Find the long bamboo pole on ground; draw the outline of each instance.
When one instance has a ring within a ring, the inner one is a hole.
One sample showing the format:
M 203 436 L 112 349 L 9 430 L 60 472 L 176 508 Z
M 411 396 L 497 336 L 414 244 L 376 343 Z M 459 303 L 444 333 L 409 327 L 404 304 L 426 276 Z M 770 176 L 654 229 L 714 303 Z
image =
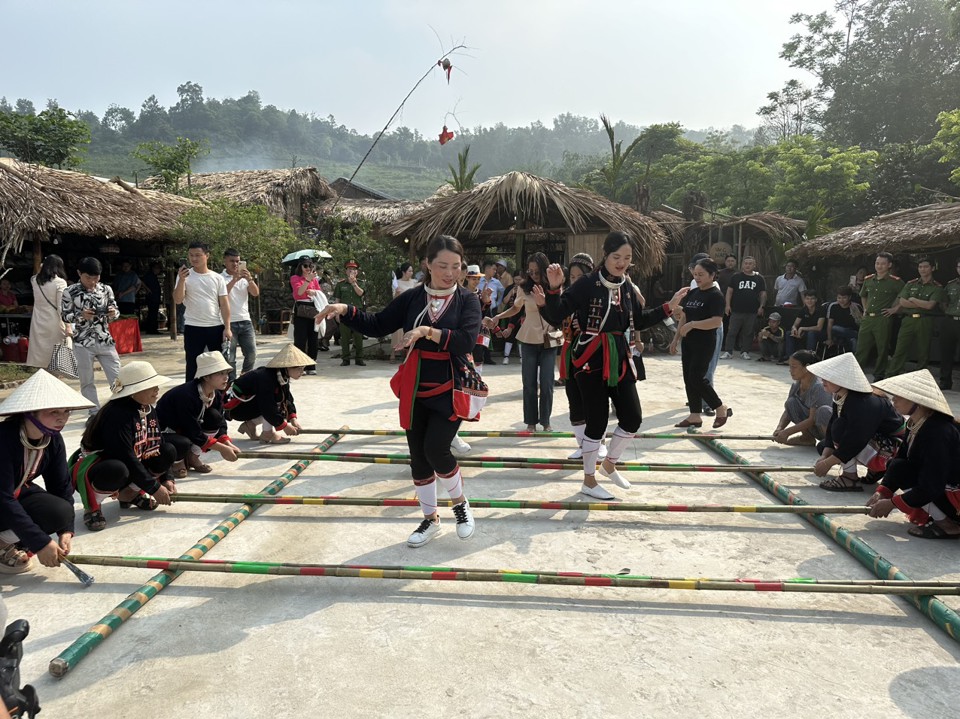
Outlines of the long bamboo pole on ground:
M 405 465 L 411 464 L 408 454 L 346 453 L 311 455 L 301 451 L 282 450 L 274 451 L 255 452 L 243 456 L 247 459 L 272 459 L 291 460 L 309 458 L 313 461 Z M 640 472 L 762 472 L 767 471 L 809 473 L 813 471 L 809 466 L 758 465 L 749 467 L 733 465 L 657 464 L 645 464 L 617 463 L 617 469 L 621 471 Z M 459 467 L 494 469 L 560 470 L 582 471 L 583 467 L 582 463 L 577 461 L 543 458 L 530 459 L 518 458 L 507 461 L 500 459 L 492 461 L 465 459 L 458 459 Z
M 589 502 L 534 500 L 509 500 L 469 498 L 471 509 L 555 510 L 574 511 L 602 511 L 625 512 L 736 513 L 805 514 L 812 513 L 851 514 L 867 514 L 870 508 L 864 506 L 762 505 L 709 505 L 652 504 L 619 502 Z M 335 496 L 266 496 L 258 494 L 213 494 L 179 493 L 172 496 L 175 503 L 186 502 L 224 503 L 238 502 L 252 504 L 326 506 L 407 507 L 420 507 L 419 501 L 415 498 L 345 497 Z M 452 499 L 439 499 L 439 506 L 452 507 Z
M 817 528 L 829 536 L 862 564 L 873 572 L 878 578 L 911 581 L 909 577 L 893 564 L 884 558 L 864 541 L 828 517 L 822 514 L 804 514 L 803 517 Z M 916 596 L 908 598 L 910 602 L 929 618 L 953 640 L 960 643 L 960 617 L 957 613 L 934 596 Z M 748 472 L 749 476 L 771 494 L 790 505 L 803 506 L 807 503 L 791 490 L 776 481 L 766 473 L 759 474 Z M 705 445 L 727 460 L 747 464 L 746 459 L 717 440 L 711 440 Z
M 615 574 L 583 574 L 575 572 L 520 572 L 507 570 L 459 569 L 440 567 L 372 567 L 364 565 L 327 565 L 217 560 L 185 560 L 165 558 L 78 555 L 73 561 L 79 564 L 157 569 L 178 572 L 188 571 L 269 575 L 341 577 L 376 579 L 443 581 L 468 581 L 654 589 L 867 594 L 929 595 L 934 587 L 927 585 L 903 584 L 867 584 L 831 583 L 788 580 L 763 581 L 752 579 L 715 580 L 711 579 L 674 579 Z M 942 594 L 960 595 L 960 582 L 951 586 L 939 584 L 935 589 Z
M 644 432 L 635 434 L 636 439 L 688 439 L 705 440 L 714 439 L 737 440 L 773 441 L 771 435 L 747 435 L 686 432 L 682 433 L 678 432 L 650 433 Z M 565 431 L 542 431 L 508 430 L 500 431 L 468 430 L 460 429 L 457 434 L 461 437 L 468 438 L 527 438 L 531 437 L 550 438 L 572 438 L 576 436 L 571 432 Z M 344 433 L 348 435 L 381 436 L 406 436 L 405 430 L 367 429 L 352 429 Z M 305 428 L 300 430 L 300 434 L 329 434 L 338 430 Z
M 49 673 L 56 677 L 63 677 L 136 612 L 180 575 L 178 571 L 162 571 L 142 585 L 51 661 L 48 668 Z M 181 556 L 181 560 L 197 560 L 204 555 L 254 512 L 259 505 L 247 504 L 232 514 Z M 263 489 L 260 493 L 271 495 L 278 493 L 311 464 L 308 458 L 300 461 Z M 317 453 L 326 451 L 342 437 L 338 434 L 332 434 L 316 447 Z

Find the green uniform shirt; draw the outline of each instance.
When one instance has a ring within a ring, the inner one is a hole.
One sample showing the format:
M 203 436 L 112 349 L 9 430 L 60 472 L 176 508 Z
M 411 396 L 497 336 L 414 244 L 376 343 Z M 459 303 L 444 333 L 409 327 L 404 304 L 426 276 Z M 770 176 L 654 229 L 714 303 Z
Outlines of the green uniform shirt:
M 956 316 L 960 316 L 960 277 L 949 282 L 944 289 L 944 293 L 945 311 L 947 315 Z
M 904 287 L 903 281 L 899 278 L 889 274 L 882 279 L 877 278 L 874 273 L 865 277 L 860 295 L 866 302 L 866 316 L 878 315 L 881 310 L 891 307 Z
M 350 282 L 346 280 L 342 280 L 336 284 L 333 294 L 337 302 L 362 308 L 364 304 L 365 291 L 363 296 L 358 296 L 354 290 Z M 363 284 L 358 280 L 357 284 L 361 290 L 365 290 Z
M 907 299 L 918 299 L 924 301 L 928 301 L 933 300 L 937 302 L 943 301 L 944 297 L 943 287 L 939 283 L 934 280 L 927 284 L 923 284 L 918 278 L 908 282 L 899 293 L 899 297 Z M 915 315 L 927 316 L 937 313 L 937 306 L 931 309 L 927 309 L 912 307 L 905 307 L 901 309 L 901 315 L 906 318 Z

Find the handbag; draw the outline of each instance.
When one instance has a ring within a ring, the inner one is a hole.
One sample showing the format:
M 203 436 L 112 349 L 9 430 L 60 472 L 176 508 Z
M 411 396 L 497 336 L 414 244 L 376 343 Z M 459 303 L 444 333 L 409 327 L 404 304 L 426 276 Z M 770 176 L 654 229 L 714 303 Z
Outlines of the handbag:
M 453 408 L 456 416 L 467 421 L 478 421 L 480 413 L 487 400 L 489 392 L 488 387 L 475 367 L 471 356 L 467 355 L 463 357 L 454 356 L 452 360 L 454 375 Z
M 79 379 L 78 366 L 77 360 L 72 348 L 72 341 L 68 336 L 60 343 L 55 344 L 47 370 L 56 376 L 61 376 L 73 379 Z
M 563 343 L 563 334 L 561 330 L 557 329 L 551 330 L 547 330 L 548 325 L 544 322 L 542 317 L 538 313 L 538 318 L 543 328 L 543 338 L 542 343 L 544 348 L 548 349 L 561 347 Z
M 295 307 L 295 317 L 313 319 L 319 312 L 312 301 L 310 302 L 296 302 Z

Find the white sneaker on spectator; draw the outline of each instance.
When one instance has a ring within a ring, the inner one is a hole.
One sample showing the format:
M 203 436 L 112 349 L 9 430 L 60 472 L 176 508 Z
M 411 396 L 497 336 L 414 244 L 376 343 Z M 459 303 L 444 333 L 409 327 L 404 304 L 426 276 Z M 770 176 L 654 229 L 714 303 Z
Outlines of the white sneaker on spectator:
M 587 496 L 597 499 L 608 501 L 615 500 L 614 496 L 601 486 L 599 484 L 593 487 L 583 484 L 580 489 L 580 493 Z
M 475 521 L 468 500 L 462 502 L 452 507 L 453 513 L 456 519 L 456 529 L 458 537 L 463 540 L 469 539 L 473 535 L 475 527 Z
M 740 356 L 742 360 L 751 360 L 752 358 L 749 352 L 743 351 Z
M 439 519 L 435 520 L 424 518 L 418 527 L 409 537 L 407 541 L 407 545 L 414 548 L 421 547 L 433 539 L 436 535 L 440 533 L 440 524 Z
M 457 435 L 455 435 L 451 443 L 451 450 L 453 453 L 458 455 L 465 454 L 471 451 L 471 446 L 463 440 Z
M 503 365 L 508 365 L 509 363 L 509 357 L 504 357 L 503 361 L 502 362 Z
M 723 351 L 719 357 L 719 359 L 730 359 L 732 358 L 732 354 L 727 351 Z

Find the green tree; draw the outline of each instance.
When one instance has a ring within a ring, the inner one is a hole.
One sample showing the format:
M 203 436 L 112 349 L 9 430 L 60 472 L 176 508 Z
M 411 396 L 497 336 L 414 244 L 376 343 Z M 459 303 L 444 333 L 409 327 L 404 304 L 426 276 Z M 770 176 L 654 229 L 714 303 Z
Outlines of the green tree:
M 13 113 L 0 113 L 0 145 L 22 161 L 61 168 L 75 168 L 82 162 L 81 156 L 90 140 L 90 131 L 87 125 L 62 108 L 46 109 L 37 115 Z
M 938 161 L 952 167 L 950 178 L 952 182 L 960 185 L 960 108 L 947 112 L 941 112 L 937 119 L 940 127 L 932 145 L 941 155 Z
M 452 178 L 447 180 L 447 184 L 451 185 L 456 193 L 460 193 L 471 189 L 475 186 L 474 177 L 482 165 L 476 164 L 471 167 L 469 165 L 469 157 L 470 147 L 468 144 L 463 151 L 458 153 L 458 167 L 454 168 L 452 165 L 448 165 Z
M 192 161 L 199 156 L 209 153 L 205 141 L 198 142 L 177 136 L 175 145 L 167 145 L 157 142 L 140 143 L 131 154 L 149 166 L 160 180 L 161 187 L 164 191 L 176 194 L 189 194 L 189 187 Z M 180 184 L 182 177 L 186 177 L 187 187 L 182 189 Z
M 585 182 L 598 192 L 615 201 L 619 201 L 625 196 L 627 183 L 626 171 L 629 167 L 628 163 L 641 141 L 641 136 L 637 136 L 624 151 L 621 141 L 616 140 L 616 129 L 605 114 L 600 114 L 600 120 L 609 144 L 610 156 L 606 162 L 593 173 L 585 178 Z
M 815 124 L 814 118 L 819 114 L 818 110 L 819 104 L 812 90 L 794 79 L 790 79 L 781 90 L 768 93 L 767 98 L 769 103 L 761 107 L 757 113 L 763 120 L 764 128 L 776 142 L 786 141 L 798 136 L 809 133 Z

